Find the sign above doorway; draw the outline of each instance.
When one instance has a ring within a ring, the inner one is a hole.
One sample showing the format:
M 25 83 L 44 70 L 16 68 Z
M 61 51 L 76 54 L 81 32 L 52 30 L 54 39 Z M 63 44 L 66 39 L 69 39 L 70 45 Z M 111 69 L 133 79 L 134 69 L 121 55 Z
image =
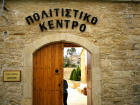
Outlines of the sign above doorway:
M 55 8 L 53 9 L 49 9 L 48 11 L 42 10 L 41 13 L 33 13 L 33 15 L 25 17 L 25 19 L 28 25 L 34 24 L 35 22 L 39 22 L 39 25 L 40 29 L 42 32 L 49 29 L 60 28 L 61 28 L 65 27 L 66 29 L 70 28 L 72 29 L 79 28 L 80 33 L 81 32 L 85 32 L 86 30 L 86 24 L 84 24 L 80 22 L 79 23 L 79 19 L 81 22 L 81 20 L 93 25 L 95 25 L 96 24 L 98 20 L 97 17 L 91 15 L 85 12 L 75 9 L 71 9 L 65 8 L 67 9 L 61 8 Z M 41 21 L 45 19 L 49 19 L 47 21 L 43 21 L 43 22 Z

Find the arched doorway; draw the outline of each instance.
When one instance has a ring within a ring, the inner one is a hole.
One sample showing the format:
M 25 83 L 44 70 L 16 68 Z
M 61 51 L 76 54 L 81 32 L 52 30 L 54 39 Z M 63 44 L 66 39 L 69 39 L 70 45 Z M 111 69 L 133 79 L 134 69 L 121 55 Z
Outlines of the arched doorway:
M 79 45 L 87 49 L 92 55 L 91 61 L 92 61 L 91 67 L 92 71 L 92 101 L 94 105 L 101 105 L 101 82 L 100 84 L 101 76 L 99 64 L 99 50 L 97 46 L 93 45 L 90 41 L 85 38 L 80 37 L 75 35 L 69 34 L 66 35 L 65 32 L 63 35 L 62 33 L 59 35 L 54 34 L 48 35 L 42 38 L 37 40 L 32 43 L 27 47 L 25 49 L 23 53 L 24 55 L 24 78 L 23 76 L 24 82 L 24 95 L 23 104 L 26 105 L 32 105 L 32 101 L 33 97 L 32 95 L 33 85 L 33 53 L 43 46 L 48 44 L 52 42 L 65 41 L 78 44 Z
M 63 55 L 64 57 L 63 51 L 65 47 L 80 47 L 80 46 L 73 43 L 65 42 L 57 42 L 55 43 L 51 43 L 37 50 L 33 55 L 33 105 L 63 105 L 63 79 L 64 75 L 63 64 L 64 64 L 63 59 Z M 86 65 L 87 68 L 88 66 L 87 73 L 83 75 L 86 75 L 87 75 L 88 79 L 87 83 L 87 87 L 86 87 L 88 92 L 87 93 L 88 105 L 93 105 L 92 104 L 92 94 L 91 81 L 92 83 L 91 76 L 91 62 L 92 61 L 88 60 L 89 65 Z M 75 96 L 72 96 L 68 98 L 71 98 Z M 85 104 L 83 105 L 87 105 L 85 101 Z M 89 53 L 87 55 L 91 55 Z M 88 56 L 87 57 L 87 58 L 89 57 L 90 60 L 90 57 Z M 79 104 L 78 105 L 81 103 L 79 101 Z M 69 80 L 68 78 L 67 82 Z M 75 103 L 72 104 L 75 105 Z M 83 72 L 81 73 L 83 74 Z M 76 100 L 78 101 L 80 100 Z

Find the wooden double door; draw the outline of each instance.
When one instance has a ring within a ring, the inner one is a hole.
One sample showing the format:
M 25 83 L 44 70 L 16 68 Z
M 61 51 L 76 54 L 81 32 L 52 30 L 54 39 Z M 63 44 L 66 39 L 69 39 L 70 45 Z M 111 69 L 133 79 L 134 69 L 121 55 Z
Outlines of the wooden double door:
M 51 44 L 48 45 L 43 47 L 34 53 L 33 58 L 33 105 L 63 105 L 63 53 L 64 43 L 60 42 L 59 43 L 55 43 Z

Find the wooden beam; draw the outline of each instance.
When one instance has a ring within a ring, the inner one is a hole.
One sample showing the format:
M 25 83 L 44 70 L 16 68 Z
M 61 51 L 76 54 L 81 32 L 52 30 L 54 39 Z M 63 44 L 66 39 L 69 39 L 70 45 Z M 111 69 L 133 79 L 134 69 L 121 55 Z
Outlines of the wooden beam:
M 73 43 L 64 42 L 64 47 L 82 47 L 78 45 Z

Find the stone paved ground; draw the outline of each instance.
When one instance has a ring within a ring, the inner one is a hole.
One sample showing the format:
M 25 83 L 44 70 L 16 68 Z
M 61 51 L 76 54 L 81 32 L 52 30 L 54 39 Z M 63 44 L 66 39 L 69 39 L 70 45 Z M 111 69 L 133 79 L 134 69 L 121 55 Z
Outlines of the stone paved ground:
M 68 102 L 67 100 L 68 104 L 69 105 L 87 105 L 87 96 L 84 95 L 78 92 L 77 90 L 70 87 L 68 89 Z

